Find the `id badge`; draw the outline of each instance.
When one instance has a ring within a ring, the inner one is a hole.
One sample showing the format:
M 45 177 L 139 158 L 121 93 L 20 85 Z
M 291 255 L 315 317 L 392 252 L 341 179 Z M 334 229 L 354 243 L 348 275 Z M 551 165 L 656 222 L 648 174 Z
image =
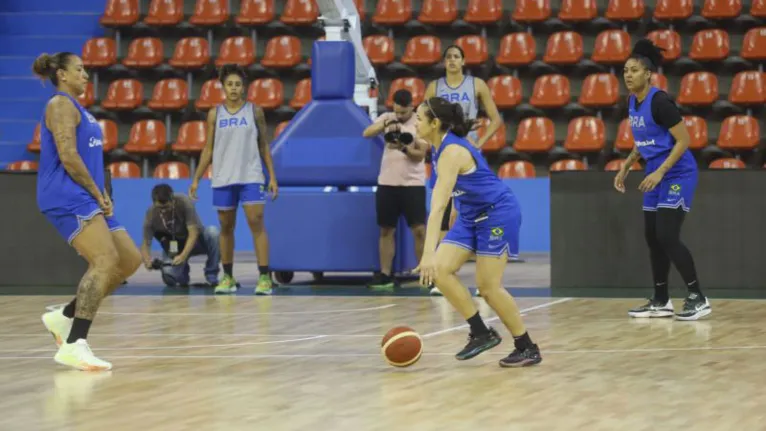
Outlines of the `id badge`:
M 174 240 L 171 240 L 169 246 L 169 253 L 174 254 L 178 253 L 178 241 Z

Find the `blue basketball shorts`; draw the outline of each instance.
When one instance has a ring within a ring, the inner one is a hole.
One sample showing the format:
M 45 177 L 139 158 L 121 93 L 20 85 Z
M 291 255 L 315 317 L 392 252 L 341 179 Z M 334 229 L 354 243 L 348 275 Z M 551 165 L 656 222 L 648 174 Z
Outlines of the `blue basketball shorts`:
M 266 189 L 264 184 L 258 183 L 251 183 L 247 184 L 237 184 L 213 188 L 213 206 L 219 210 L 228 210 L 237 209 L 239 204 L 244 205 L 264 204 L 266 200 Z
M 694 194 L 696 189 L 698 177 L 696 173 L 685 176 L 671 178 L 665 177 L 652 191 L 644 193 L 643 206 L 643 211 L 656 211 L 660 208 L 664 208 L 673 209 L 682 208 L 685 212 L 689 212 L 691 208 Z
M 43 212 L 44 216 L 50 221 L 62 237 L 66 239 L 70 245 L 74 239 L 81 231 L 85 222 L 100 214 L 104 214 L 97 203 L 93 200 L 78 206 L 73 209 L 56 209 Z M 126 230 L 113 216 L 104 218 L 110 231 Z
M 499 208 L 494 208 L 475 220 L 466 219 L 460 214 L 453 226 L 448 232 L 441 243 L 450 244 L 475 252 L 477 256 L 518 256 L 520 232 L 522 220 L 521 212 L 519 206 L 508 206 Z

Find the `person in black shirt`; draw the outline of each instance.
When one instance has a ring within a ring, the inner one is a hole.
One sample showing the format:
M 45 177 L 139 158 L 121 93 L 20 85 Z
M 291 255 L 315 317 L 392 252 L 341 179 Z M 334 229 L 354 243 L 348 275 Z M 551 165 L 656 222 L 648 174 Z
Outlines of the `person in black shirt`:
M 188 259 L 192 256 L 208 255 L 204 270 L 207 283 L 212 286 L 217 286 L 220 262 L 219 239 L 219 230 L 215 225 L 204 228 L 190 198 L 183 194 L 174 194 L 173 190 L 168 184 L 159 184 L 152 189 L 152 205 L 146 212 L 143 229 L 143 241 L 141 252 L 144 264 L 147 269 L 161 269 L 163 282 L 169 286 L 187 286 L 190 280 Z M 157 239 L 163 249 L 164 261 L 153 261 L 150 254 L 152 239 Z

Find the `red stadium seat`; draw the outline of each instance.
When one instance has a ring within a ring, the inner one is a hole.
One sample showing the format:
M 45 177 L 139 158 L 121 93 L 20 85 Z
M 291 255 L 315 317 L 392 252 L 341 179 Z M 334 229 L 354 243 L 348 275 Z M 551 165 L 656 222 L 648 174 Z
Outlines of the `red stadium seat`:
M 311 91 L 311 80 L 309 77 L 298 82 L 295 88 L 293 97 L 289 103 L 289 106 L 294 109 L 298 110 L 307 104 L 312 100 Z
M 139 4 L 138 0 L 107 0 L 104 14 L 100 17 L 99 22 L 102 26 L 109 27 L 123 27 L 130 26 L 138 22 L 139 16 Z
M 503 178 L 535 178 L 536 174 L 535 169 L 533 164 L 527 161 L 518 160 L 516 161 L 508 161 L 501 165 L 498 171 L 498 177 Z
M 442 52 L 441 40 L 435 36 L 429 35 L 416 36 L 408 40 L 406 45 L 404 54 L 401 59 L 403 64 L 413 66 L 428 66 L 436 64 L 441 60 Z
M 229 4 L 228 0 L 197 0 L 196 3 L 194 12 L 188 21 L 193 25 L 206 26 L 218 26 L 224 24 L 229 18 Z
M 267 24 L 274 20 L 276 13 L 274 2 L 274 0 L 242 0 L 239 13 L 235 18 L 235 22 L 240 25 L 252 25 L 254 26 Z
M 537 23 L 542 22 L 550 18 L 552 12 L 550 0 L 516 0 L 516 6 L 511 16 L 514 21 L 522 23 Z
M 236 64 L 243 67 L 249 66 L 255 62 L 256 57 L 255 48 L 252 40 L 248 37 L 236 36 L 225 39 L 220 46 L 219 54 L 215 61 L 216 67 L 221 67 L 227 64 Z
M 481 65 L 487 62 L 489 58 L 487 40 L 481 36 L 476 35 L 460 36 L 454 43 L 463 50 L 465 54 L 465 62 L 466 66 L 472 67 Z
M 704 30 L 697 32 L 694 36 L 689 54 L 690 59 L 701 61 L 720 61 L 729 56 L 730 47 L 729 46 L 729 36 L 727 32 L 723 30 L 716 29 L 714 30 Z
M 152 97 L 148 103 L 149 108 L 154 110 L 169 111 L 180 110 L 188 105 L 188 91 L 186 81 L 181 79 L 166 79 L 157 83 L 154 87 Z
M 116 124 L 114 121 L 106 119 L 97 120 L 101 128 L 103 137 L 102 143 L 103 143 L 102 150 L 106 153 L 110 152 L 116 149 L 118 145 L 118 129 Z
M 684 116 L 683 119 L 688 132 L 690 136 L 690 141 L 689 148 L 693 150 L 699 150 L 708 146 L 708 133 L 706 121 L 702 118 L 697 116 Z
M 564 75 L 558 74 L 542 75 L 536 79 L 530 101 L 531 106 L 542 108 L 560 108 L 568 104 L 571 98 L 570 89 L 570 84 L 569 79 Z
M 458 9 L 457 0 L 424 0 L 418 15 L 418 21 L 424 24 L 433 25 L 449 25 L 458 18 Z
M 741 0 L 705 0 L 701 13 L 702 17 L 710 19 L 732 19 L 738 17 L 742 10 L 743 5 Z
M 536 57 L 536 45 L 534 37 L 530 34 L 525 32 L 506 34 L 500 41 L 500 46 L 497 53 L 496 61 L 499 65 L 506 66 L 516 66 L 527 65 L 533 62 Z
M 143 104 L 143 87 L 140 81 L 132 79 L 125 79 L 113 81 L 108 88 L 106 97 L 102 104 L 104 108 L 112 110 L 132 110 L 137 108 Z
M 394 43 L 393 39 L 385 35 L 371 35 L 363 38 L 363 47 L 371 62 L 375 66 L 391 64 L 395 58 Z
M 212 79 L 205 82 L 202 86 L 199 97 L 195 103 L 195 108 L 199 110 L 208 110 L 215 106 L 222 104 L 225 100 L 225 92 L 222 83 L 217 79 Z
M 372 18 L 373 23 L 386 26 L 398 26 L 403 25 L 412 19 L 413 13 L 412 0 L 378 0 L 375 13 Z
M 115 162 L 108 165 L 109 172 L 112 178 L 139 178 L 142 176 L 140 167 L 136 163 L 128 161 L 124 161 L 120 162 Z
M 274 133 L 274 139 L 275 139 L 286 129 L 289 124 L 289 121 L 281 121 L 276 127 Z
M 199 153 L 204 149 L 206 142 L 207 127 L 205 121 L 189 121 L 181 125 L 179 129 L 176 141 L 172 146 L 172 150 L 177 152 L 194 153 Z
M 83 47 L 82 52 L 82 59 L 84 67 L 93 68 L 102 68 L 114 65 L 117 61 L 116 44 L 114 40 L 109 38 L 95 38 L 87 40 Z
M 9 171 L 37 171 L 38 167 L 38 162 L 34 161 L 29 161 L 25 160 L 23 161 L 19 161 L 13 162 L 7 165 L 5 169 Z
M 761 105 L 766 104 L 766 75 L 758 71 L 744 71 L 736 74 L 732 82 L 729 94 L 729 102 L 739 105 Z
M 131 68 L 151 68 L 156 67 L 162 64 L 164 60 L 164 48 L 162 42 L 159 38 L 148 37 L 135 39 L 129 44 L 127 56 L 123 59 L 122 64 Z
M 281 22 L 288 25 L 299 26 L 311 25 L 318 21 L 319 14 L 319 10 L 315 0 L 286 0 L 286 2 L 280 18 Z
M 354 0 L 355 5 L 361 21 L 365 21 L 366 17 L 366 15 L 365 0 Z
M 766 18 L 766 0 L 752 0 L 750 11 L 750 15 L 755 18 Z
M 164 150 L 166 145 L 166 129 L 163 122 L 156 120 L 143 120 L 134 124 L 131 129 L 128 141 L 123 148 L 126 152 L 140 154 L 156 154 Z
M 413 106 L 417 106 L 423 102 L 426 88 L 424 81 L 415 77 L 409 77 L 407 78 L 400 78 L 396 79 L 392 82 L 388 92 L 388 97 L 386 100 L 386 107 L 389 109 L 393 109 L 393 96 L 399 89 L 406 89 L 411 92 L 413 100 Z
M 627 118 L 620 122 L 618 127 L 617 136 L 614 144 L 614 148 L 619 151 L 629 151 L 633 149 L 634 145 L 634 140 L 631 127 Z
M 551 119 L 543 117 L 532 117 L 523 119 L 520 123 L 518 127 L 515 141 L 512 147 L 518 152 L 548 152 L 553 148 L 555 141 L 554 125 Z
M 604 74 L 594 74 L 587 76 L 582 85 L 581 93 L 579 99 L 580 104 L 587 107 L 602 107 L 615 105 L 619 99 L 619 83 L 617 77 L 612 74 L 602 73 Z
M 760 137 L 759 124 L 757 119 L 753 117 L 744 115 L 737 115 L 726 118 L 722 123 L 717 142 L 718 147 L 725 150 L 742 151 L 753 150 L 759 145 Z
M 86 86 L 85 92 L 81 95 L 77 97 L 78 102 L 86 109 L 91 107 L 95 103 L 95 99 L 94 86 L 92 82 L 88 82 Z
M 624 165 L 627 159 L 615 159 L 608 162 L 605 167 L 605 171 L 619 171 Z M 639 162 L 634 162 L 632 166 L 628 169 L 631 171 L 636 171 L 641 170 L 641 166 Z
M 181 23 L 184 18 L 184 0 L 151 0 L 148 13 L 144 21 L 147 24 L 151 26 L 175 26 Z
M 596 0 L 562 0 L 558 18 L 565 22 L 580 22 L 594 20 L 598 15 L 598 10 Z
M 41 151 L 40 144 L 41 123 L 37 123 L 33 132 L 32 141 L 27 144 L 27 151 L 34 153 L 38 153 Z
M 567 137 L 564 143 L 564 147 L 567 151 L 576 152 L 596 152 L 602 150 L 605 144 L 605 126 L 602 120 L 597 117 L 587 116 L 572 119 L 568 126 Z
M 606 30 L 597 35 L 594 51 L 591 58 L 594 62 L 606 64 L 621 64 L 625 62 L 630 55 L 632 48 L 630 35 L 625 30 Z
M 735 158 L 723 158 L 712 161 L 709 165 L 709 169 L 745 169 L 746 167 L 744 163 L 740 160 Z
M 550 168 L 550 172 L 565 171 L 582 171 L 587 170 L 583 162 L 579 160 L 572 159 L 568 160 L 560 160 L 553 163 Z
M 668 81 L 666 76 L 661 74 L 653 73 L 650 79 L 650 84 L 668 93 Z
M 257 79 L 250 84 L 248 91 L 247 99 L 265 110 L 271 110 L 279 108 L 284 102 L 284 93 L 283 84 L 279 79 L 271 78 L 265 78 L 263 79 Z
M 683 105 L 700 106 L 705 106 L 710 105 L 717 100 L 719 95 L 718 88 L 718 81 L 717 76 L 709 72 L 694 72 L 686 75 L 682 78 L 680 91 L 677 100 L 677 102 Z
M 169 61 L 170 65 L 177 68 L 188 69 L 195 69 L 203 67 L 210 62 L 210 52 L 208 43 L 206 39 L 198 37 L 183 38 L 176 44 L 173 56 Z
M 506 126 L 504 121 L 497 130 L 485 143 L 481 148 L 481 152 L 495 152 L 501 150 L 506 147 Z M 481 126 L 478 130 L 478 134 L 480 138 L 486 135 L 486 129 L 489 124 L 489 120 L 486 118 L 482 118 L 480 122 Z
M 766 27 L 759 27 L 751 29 L 745 34 L 740 55 L 747 60 L 762 61 L 766 60 Z M 763 1 L 766 5 L 766 0 Z
M 635 21 L 639 20 L 643 17 L 645 9 L 645 5 L 643 0 L 609 0 L 605 16 L 608 19 L 618 21 Z
M 543 58 L 543 62 L 555 65 L 569 65 L 578 63 L 582 59 L 584 51 L 582 36 L 578 33 L 570 31 L 564 31 L 552 34 L 547 41 L 546 50 Z
M 512 108 L 520 104 L 522 100 L 522 94 L 521 83 L 519 79 L 510 75 L 503 75 L 491 78 L 487 83 L 493 100 L 498 108 L 499 109 L 507 109 Z
M 154 170 L 154 178 L 161 179 L 184 179 L 190 177 L 190 171 L 189 166 L 184 163 L 176 161 L 160 163 Z
M 654 30 L 647 35 L 647 38 L 653 42 L 657 46 L 663 49 L 663 57 L 665 61 L 672 61 L 676 60 L 680 57 L 682 50 L 682 43 L 680 34 L 673 30 Z
M 684 20 L 692 16 L 694 6 L 693 4 L 693 0 L 657 0 L 654 10 L 654 18 L 655 18 L 661 21 L 666 20 Z
M 478 25 L 486 25 L 496 23 L 503 19 L 503 9 L 502 0 L 469 0 L 464 19 L 467 23 Z
M 291 68 L 300 64 L 302 60 L 301 43 L 299 37 L 286 35 L 275 37 L 269 40 L 266 46 L 265 54 L 261 62 L 262 65 L 269 68 Z

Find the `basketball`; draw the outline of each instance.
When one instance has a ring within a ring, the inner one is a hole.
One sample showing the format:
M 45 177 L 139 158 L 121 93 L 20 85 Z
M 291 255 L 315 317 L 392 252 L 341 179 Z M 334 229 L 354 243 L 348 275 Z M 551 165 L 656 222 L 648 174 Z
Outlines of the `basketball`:
M 406 326 L 398 326 L 388 331 L 383 338 L 381 342 L 381 350 L 385 359 L 390 365 L 398 367 L 407 367 L 414 364 L 420 359 L 422 352 L 422 340 L 419 334 L 411 328 Z

